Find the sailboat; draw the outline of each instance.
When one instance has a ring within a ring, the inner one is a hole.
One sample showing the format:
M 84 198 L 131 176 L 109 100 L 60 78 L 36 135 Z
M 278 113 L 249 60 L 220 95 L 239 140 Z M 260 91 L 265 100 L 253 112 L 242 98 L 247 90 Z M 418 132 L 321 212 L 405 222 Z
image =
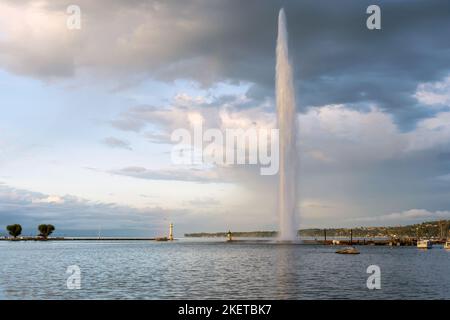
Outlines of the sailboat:
M 431 249 L 432 247 L 432 242 L 430 240 L 424 239 L 426 240 L 418 240 L 417 243 L 417 248 L 424 249 Z

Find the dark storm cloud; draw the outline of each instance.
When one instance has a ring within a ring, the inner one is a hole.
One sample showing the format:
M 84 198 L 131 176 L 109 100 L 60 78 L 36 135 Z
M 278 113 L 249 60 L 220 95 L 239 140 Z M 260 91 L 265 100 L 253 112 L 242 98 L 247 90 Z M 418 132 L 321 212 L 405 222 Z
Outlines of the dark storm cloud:
M 274 57 L 278 10 L 284 6 L 287 15 L 291 58 L 294 63 L 299 107 L 344 103 L 360 107 L 368 103 L 375 103 L 382 109 L 395 115 L 397 122 L 404 128 L 412 127 L 418 119 L 432 115 L 433 111 L 418 104 L 413 95 L 419 83 L 442 80 L 450 71 L 450 41 L 448 35 L 450 28 L 450 2 L 434 0 L 375 1 L 381 7 L 382 29 L 373 31 L 366 29 L 366 9 L 374 1 L 334 0 L 303 1 L 239 0 L 99 1 L 94 2 L 80 0 L 80 5 L 85 23 L 74 43 L 69 43 L 73 50 L 60 45 L 53 58 L 52 50 L 46 50 L 47 55 L 39 57 L 39 68 L 32 67 L 36 58 L 33 50 L 25 50 L 16 43 L 0 43 L 5 48 L 3 66 L 22 74 L 26 73 L 47 78 L 52 65 L 63 57 L 68 63 L 65 73 L 57 72 L 54 76 L 74 75 L 76 68 L 87 67 L 110 76 L 118 74 L 121 82 L 139 75 L 167 81 L 184 78 L 194 79 L 206 86 L 222 81 L 252 83 L 247 96 L 257 100 L 273 96 L 275 56 Z M 46 7 L 49 12 L 59 12 L 67 7 L 69 1 L 54 1 Z M 38 39 L 29 43 L 39 43 Z
M 226 23 L 221 25 L 222 34 L 206 39 L 208 44 L 203 48 L 219 61 L 218 77 L 235 81 L 248 81 L 256 84 L 248 92 L 254 97 L 262 97 L 273 94 L 274 71 L 274 49 L 276 33 L 276 15 L 280 6 L 284 6 L 287 14 L 291 58 L 294 63 L 299 107 L 339 103 L 358 104 L 369 102 L 376 103 L 383 109 L 394 114 L 403 126 L 414 123 L 417 119 L 431 115 L 431 111 L 418 105 L 416 100 L 412 97 L 419 83 L 439 80 L 448 74 L 450 67 L 449 51 L 450 41 L 446 33 L 438 30 L 450 30 L 450 3 L 443 1 L 378 1 L 382 11 L 382 31 L 371 31 L 366 28 L 366 8 L 374 1 L 340 1 L 338 5 L 333 1 L 251 1 L 239 2 L 232 1 L 221 13 Z

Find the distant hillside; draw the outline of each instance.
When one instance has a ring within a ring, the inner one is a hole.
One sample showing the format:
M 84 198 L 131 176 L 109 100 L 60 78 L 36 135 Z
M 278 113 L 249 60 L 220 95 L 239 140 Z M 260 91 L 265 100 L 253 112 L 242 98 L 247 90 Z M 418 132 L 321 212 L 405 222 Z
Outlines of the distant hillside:
M 233 237 L 274 237 L 278 234 L 277 233 L 276 231 L 251 231 L 247 232 L 232 232 Z M 203 233 L 188 233 L 183 236 L 188 237 L 225 237 L 227 236 L 227 232 L 223 232 L 209 233 L 201 232 Z
M 447 237 L 450 224 L 450 220 L 443 220 L 439 221 L 435 221 L 425 222 L 418 224 L 402 226 L 376 227 L 364 227 L 352 228 L 353 232 L 353 237 L 358 238 L 394 237 L 400 238 L 405 237 L 415 237 L 419 234 L 419 237 L 438 238 L 443 238 Z M 275 231 L 251 231 L 249 232 L 234 232 L 232 233 L 234 237 L 275 237 L 278 233 Z M 324 229 L 313 228 L 315 229 L 302 229 L 298 231 L 298 235 L 305 237 L 324 237 Z M 350 233 L 350 228 L 330 228 L 326 230 L 328 237 L 348 237 Z M 185 234 L 185 237 L 226 237 L 226 232 L 209 233 L 203 232 L 201 233 L 189 233 Z

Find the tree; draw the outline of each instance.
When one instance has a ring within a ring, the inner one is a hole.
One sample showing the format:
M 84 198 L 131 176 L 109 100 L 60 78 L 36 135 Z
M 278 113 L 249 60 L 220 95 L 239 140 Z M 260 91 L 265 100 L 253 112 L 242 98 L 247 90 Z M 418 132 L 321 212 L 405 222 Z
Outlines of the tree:
M 38 226 L 38 229 L 40 233 L 39 236 L 44 237 L 46 240 L 50 234 L 55 230 L 55 227 L 53 225 L 49 224 L 42 224 Z
M 20 224 L 14 224 L 12 225 L 8 225 L 6 228 L 9 234 L 15 238 L 21 234 L 22 230 L 22 228 Z

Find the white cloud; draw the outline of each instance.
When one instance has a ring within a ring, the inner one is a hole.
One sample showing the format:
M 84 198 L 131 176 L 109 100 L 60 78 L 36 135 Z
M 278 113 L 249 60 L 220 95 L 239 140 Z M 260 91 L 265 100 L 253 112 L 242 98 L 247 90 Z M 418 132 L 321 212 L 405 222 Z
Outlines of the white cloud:
M 42 198 L 36 198 L 32 199 L 32 203 L 40 203 L 57 204 L 62 204 L 65 202 L 64 198 L 61 197 L 56 195 L 52 195 Z
M 419 121 L 415 130 L 404 135 L 407 137 L 408 143 L 406 151 L 429 150 L 435 148 L 439 148 L 443 150 L 450 148 L 450 112 L 439 112 L 435 116 Z
M 227 180 L 224 176 L 220 175 L 218 171 L 214 170 L 204 170 L 196 168 L 170 169 L 163 169 L 153 170 L 142 167 L 126 167 L 118 170 L 114 170 L 108 171 L 113 174 L 127 176 L 141 179 L 156 180 L 175 180 L 180 181 L 203 182 L 225 183 Z
M 26 4 L 13 5 L 6 3 L 0 3 L 0 28 L 3 32 L 3 36 L 0 40 L 0 64 L 11 70 L 20 74 L 26 74 L 39 75 L 45 77 L 73 75 L 74 69 L 75 57 L 79 50 L 77 46 L 77 35 L 67 29 L 66 24 L 67 17 L 65 11 L 53 11 L 48 9 L 48 3 L 45 1 L 33 1 Z
M 112 148 L 117 148 L 129 150 L 131 151 L 132 149 L 129 142 L 124 140 L 112 137 L 108 137 L 104 139 L 103 138 L 102 143 Z
M 97 75 L 127 75 L 141 76 L 151 70 L 155 74 L 161 73 L 170 78 L 172 73 L 180 72 L 190 75 L 203 75 L 205 81 L 209 81 L 214 69 L 218 69 L 218 61 L 211 55 L 205 57 L 197 55 L 199 50 L 194 45 L 195 41 L 211 33 L 217 32 L 218 28 L 210 16 L 205 16 L 201 19 L 194 19 L 196 12 L 188 9 L 178 10 L 179 5 L 156 1 L 152 2 L 145 1 L 135 2 L 131 5 L 117 1 L 101 1 L 95 2 L 79 0 L 75 3 L 81 8 L 81 30 L 69 30 L 66 26 L 68 15 L 66 10 L 70 2 L 41 0 L 24 2 L 8 1 L 0 3 L 0 66 L 16 73 L 47 79 L 72 76 L 79 71 L 83 72 L 87 69 L 97 71 Z M 175 19 L 174 9 L 177 13 Z
M 330 157 L 326 155 L 324 151 L 320 150 L 312 149 L 314 150 L 310 150 L 306 151 L 306 154 L 316 160 L 326 163 L 334 161 Z
M 299 138 L 302 154 L 306 155 L 310 160 L 320 162 L 324 164 L 367 164 L 389 159 L 397 159 L 408 156 L 411 152 L 446 148 L 450 142 L 450 112 L 441 112 L 429 118 L 419 121 L 415 129 L 408 132 L 401 132 L 390 115 L 384 112 L 374 105 L 368 111 L 359 111 L 343 105 L 327 105 L 319 107 L 311 108 L 305 113 L 299 115 Z M 170 135 L 175 129 L 182 128 L 190 129 L 194 123 L 202 121 L 204 128 L 217 128 L 221 130 L 240 128 L 272 129 L 276 127 L 276 114 L 264 105 L 259 105 L 249 108 L 239 108 L 238 98 L 234 100 L 236 104 L 225 103 L 215 108 L 204 108 L 204 99 L 200 97 L 193 97 L 183 94 L 183 99 L 191 103 L 181 106 L 174 103 L 162 108 L 144 106 L 132 108 L 112 121 L 118 129 L 130 130 L 130 126 L 117 126 L 118 123 L 137 124 L 136 131 L 144 131 L 145 137 L 153 142 L 161 142 L 171 144 Z M 214 103 L 213 99 L 208 103 Z
M 418 85 L 416 92 L 414 96 L 418 101 L 426 105 L 433 106 L 450 106 L 450 76 L 441 81 L 429 83 L 422 83 Z
M 299 115 L 299 128 L 300 140 L 302 144 L 301 149 L 315 159 L 324 162 L 344 162 L 351 161 L 352 163 L 361 162 L 371 163 L 375 161 L 395 157 L 405 148 L 406 138 L 398 130 L 391 117 L 376 107 L 372 107 L 369 111 L 365 112 L 354 110 L 343 105 L 328 105 L 311 109 L 307 113 Z
M 371 163 L 380 160 L 407 157 L 411 152 L 437 149 L 442 150 L 450 147 L 450 112 L 440 112 L 433 116 L 419 121 L 415 129 L 408 132 L 401 132 L 398 128 L 389 114 L 383 112 L 378 107 L 373 107 L 367 112 L 350 109 L 344 105 L 331 105 L 312 109 L 305 114 L 299 115 L 301 142 L 305 145 L 306 153 L 318 160 L 334 160 Z
M 208 208 L 213 207 L 217 207 L 222 203 L 218 200 L 210 197 L 206 197 L 202 198 L 196 198 L 185 203 L 190 206 L 191 206 L 195 209 Z

